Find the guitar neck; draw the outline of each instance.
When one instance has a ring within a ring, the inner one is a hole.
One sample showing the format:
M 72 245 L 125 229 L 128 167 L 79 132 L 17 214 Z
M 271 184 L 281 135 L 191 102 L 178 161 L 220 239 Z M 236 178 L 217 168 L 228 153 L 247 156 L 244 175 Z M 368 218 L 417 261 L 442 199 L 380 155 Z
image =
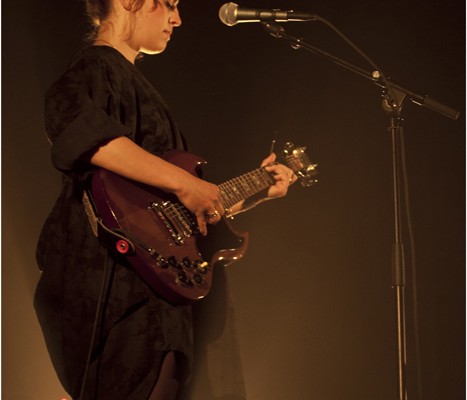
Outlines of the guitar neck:
M 219 187 L 221 191 L 221 200 L 223 205 L 226 209 L 231 207 L 235 204 L 252 196 L 273 185 L 275 181 L 272 175 L 262 167 L 232 179 L 220 184 Z

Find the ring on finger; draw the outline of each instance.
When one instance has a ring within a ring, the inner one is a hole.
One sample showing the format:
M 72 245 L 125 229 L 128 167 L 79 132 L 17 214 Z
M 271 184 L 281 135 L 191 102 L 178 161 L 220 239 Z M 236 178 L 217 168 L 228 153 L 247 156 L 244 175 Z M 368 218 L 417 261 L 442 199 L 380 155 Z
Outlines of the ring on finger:
M 208 219 L 212 219 L 217 217 L 218 215 L 219 217 L 219 213 L 216 209 L 213 213 L 205 213 L 205 215 Z

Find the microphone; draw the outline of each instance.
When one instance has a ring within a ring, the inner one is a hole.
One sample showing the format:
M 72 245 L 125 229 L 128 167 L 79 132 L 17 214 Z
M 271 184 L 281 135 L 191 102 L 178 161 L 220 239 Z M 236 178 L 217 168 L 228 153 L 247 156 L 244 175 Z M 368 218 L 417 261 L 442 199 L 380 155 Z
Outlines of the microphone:
M 270 10 L 266 9 L 253 9 L 240 7 L 236 4 L 231 2 L 232 3 L 227 3 L 222 6 L 219 11 L 219 17 L 222 22 L 228 26 L 232 26 L 238 23 L 253 22 L 277 22 L 300 21 L 308 21 L 318 19 L 315 14 L 292 11 L 286 11 L 274 9 Z

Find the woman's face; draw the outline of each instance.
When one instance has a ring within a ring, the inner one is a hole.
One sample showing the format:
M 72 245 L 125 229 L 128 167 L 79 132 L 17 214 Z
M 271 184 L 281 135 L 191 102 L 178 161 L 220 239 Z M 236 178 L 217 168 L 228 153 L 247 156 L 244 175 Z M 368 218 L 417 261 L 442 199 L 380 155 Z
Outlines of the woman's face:
M 140 52 L 148 54 L 156 54 L 164 51 L 171 36 L 174 28 L 181 25 L 181 20 L 177 6 L 179 0 L 159 0 L 156 7 L 153 0 L 146 0 L 143 6 L 136 14 L 136 21 L 131 41 L 138 47 Z

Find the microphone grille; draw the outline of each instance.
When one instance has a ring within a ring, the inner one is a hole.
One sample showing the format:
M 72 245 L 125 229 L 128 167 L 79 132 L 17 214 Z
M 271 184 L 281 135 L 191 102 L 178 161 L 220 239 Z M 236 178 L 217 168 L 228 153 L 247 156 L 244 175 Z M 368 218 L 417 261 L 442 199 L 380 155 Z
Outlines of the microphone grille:
M 225 24 L 229 26 L 234 26 L 237 22 L 237 13 L 238 5 L 234 3 L 230 2 L 225 4 L 220 8 L 219 13 L 219 17 L 221 21 Z

